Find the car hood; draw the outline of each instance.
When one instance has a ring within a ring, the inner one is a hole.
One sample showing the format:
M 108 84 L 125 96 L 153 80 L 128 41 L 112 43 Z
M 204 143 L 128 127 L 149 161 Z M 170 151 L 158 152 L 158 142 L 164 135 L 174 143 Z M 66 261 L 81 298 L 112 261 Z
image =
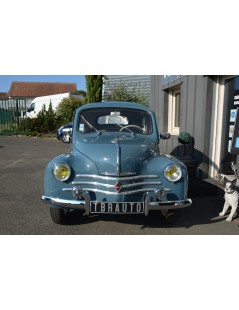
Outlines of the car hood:
M 96 137 L 88 137 L 76 142 L 74 146 L 79 152 L 87 157 L 92 160 L 97 167 L 99 174 L 111 175 L 120 176 L 134 174 L 139 173 L 142 162 L 152 154 L 151 150 L 155 148 L 155 144 L 149 143 L 149 139 L 144 137 L 138 136 L 130 136 L 123 135 L 119 136 L 107 135 L 101 135 Z

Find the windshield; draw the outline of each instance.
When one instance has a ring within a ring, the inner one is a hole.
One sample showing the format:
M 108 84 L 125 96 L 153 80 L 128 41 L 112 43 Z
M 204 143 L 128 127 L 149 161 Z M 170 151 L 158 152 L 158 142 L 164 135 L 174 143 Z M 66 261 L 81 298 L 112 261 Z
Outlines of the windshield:
M 152 133 L 152 126 L 151 117 L 149 113 L 145 111 L 132 109 L 120 108 L 103 108 L 98 109 L 83 110 L 79 118 L 79 132 L 83 133 L 102 132 L 102 131 L 109 132 L 121 132 L 127 133 L 127 132 L 143 134 L 147 135 Z

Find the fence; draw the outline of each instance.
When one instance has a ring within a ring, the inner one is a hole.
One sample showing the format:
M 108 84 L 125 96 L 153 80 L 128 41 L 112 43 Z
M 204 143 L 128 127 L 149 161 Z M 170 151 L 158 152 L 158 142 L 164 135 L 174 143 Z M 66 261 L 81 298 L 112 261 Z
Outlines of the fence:
M 22 99 L 0 99 L 0 133 L 1 135 L 8 134 L 25 134 L 27 131 L 27 121 L 26 114 L 27 110 L 26 105 L 26 100 L 21 98 Z

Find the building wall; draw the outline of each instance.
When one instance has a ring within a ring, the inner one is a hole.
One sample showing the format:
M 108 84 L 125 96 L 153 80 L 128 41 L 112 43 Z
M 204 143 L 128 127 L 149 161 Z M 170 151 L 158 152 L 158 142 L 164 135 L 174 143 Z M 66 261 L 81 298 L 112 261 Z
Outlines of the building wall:
M 181 86 L 180 119 L 180 132 L 188 132 L 193 138 L 194 143 L 186 148 L 186 157 L 196 160 L 197 174 L 202 177 L 207 175 L 210 162 L 209 158 L 210 138 L 211 125 L 212 105 L 214 82 L 212 78 L 205 76 L 193 75 L 195 76 L 182 76 L 171 82 L 164 84 L 164 76 L 153 76 L 151 83 L 152 88 L 151 99 L 151 108 L 155 111 L 158 121 L 159 131 L 168 131 L 168 113 L 169 91 L 177 86 Z M 169 140 L 162 140 L 160 147 L 161 152 L 175 155 L 180 157 L 183 153 L 182 146 L 178 141 L 178 135 L 172 135 Z
M 230 116 L 230 109 L 235 109 L 234 100 L 235 85 L 236 76 L 216 76 L 190 75 L 182 76 L 173 81 L 166 84 L 162 82 L 165 76 L 154 76 L 152 82 L 151 107 L 156 113 L 159 124 L 159 131 L 168 131 L 168 118 L 169 90 L 178 85 L 182 88 L 181 89 L 180 132 L 186 131 L 194 138 L 194 144 L 187 148 L 186 156 L 195 160 L 197 169 L 197 173 L 200 178 L 208 177 L 216 178 L 223 174 L 228 174 L 230 171 L 230 162 L 235 161 L 235 156 L 228 151 Z M 164 153 L 170 153 L 177 156 L 182 156 L 182 147 L 178 142 L 178 135 L 172 135 L 171 139 L 167 140 L 161 141 L 161 151 Z

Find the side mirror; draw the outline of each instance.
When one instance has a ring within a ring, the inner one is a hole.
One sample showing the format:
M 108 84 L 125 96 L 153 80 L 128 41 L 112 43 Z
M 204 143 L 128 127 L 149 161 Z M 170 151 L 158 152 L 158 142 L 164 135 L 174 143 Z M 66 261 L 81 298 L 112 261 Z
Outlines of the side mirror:
M 168 139 L 172 136 L 171 135 L 170 133 L 163 132 L 161 133 L 160 134 L 160 139 Z

